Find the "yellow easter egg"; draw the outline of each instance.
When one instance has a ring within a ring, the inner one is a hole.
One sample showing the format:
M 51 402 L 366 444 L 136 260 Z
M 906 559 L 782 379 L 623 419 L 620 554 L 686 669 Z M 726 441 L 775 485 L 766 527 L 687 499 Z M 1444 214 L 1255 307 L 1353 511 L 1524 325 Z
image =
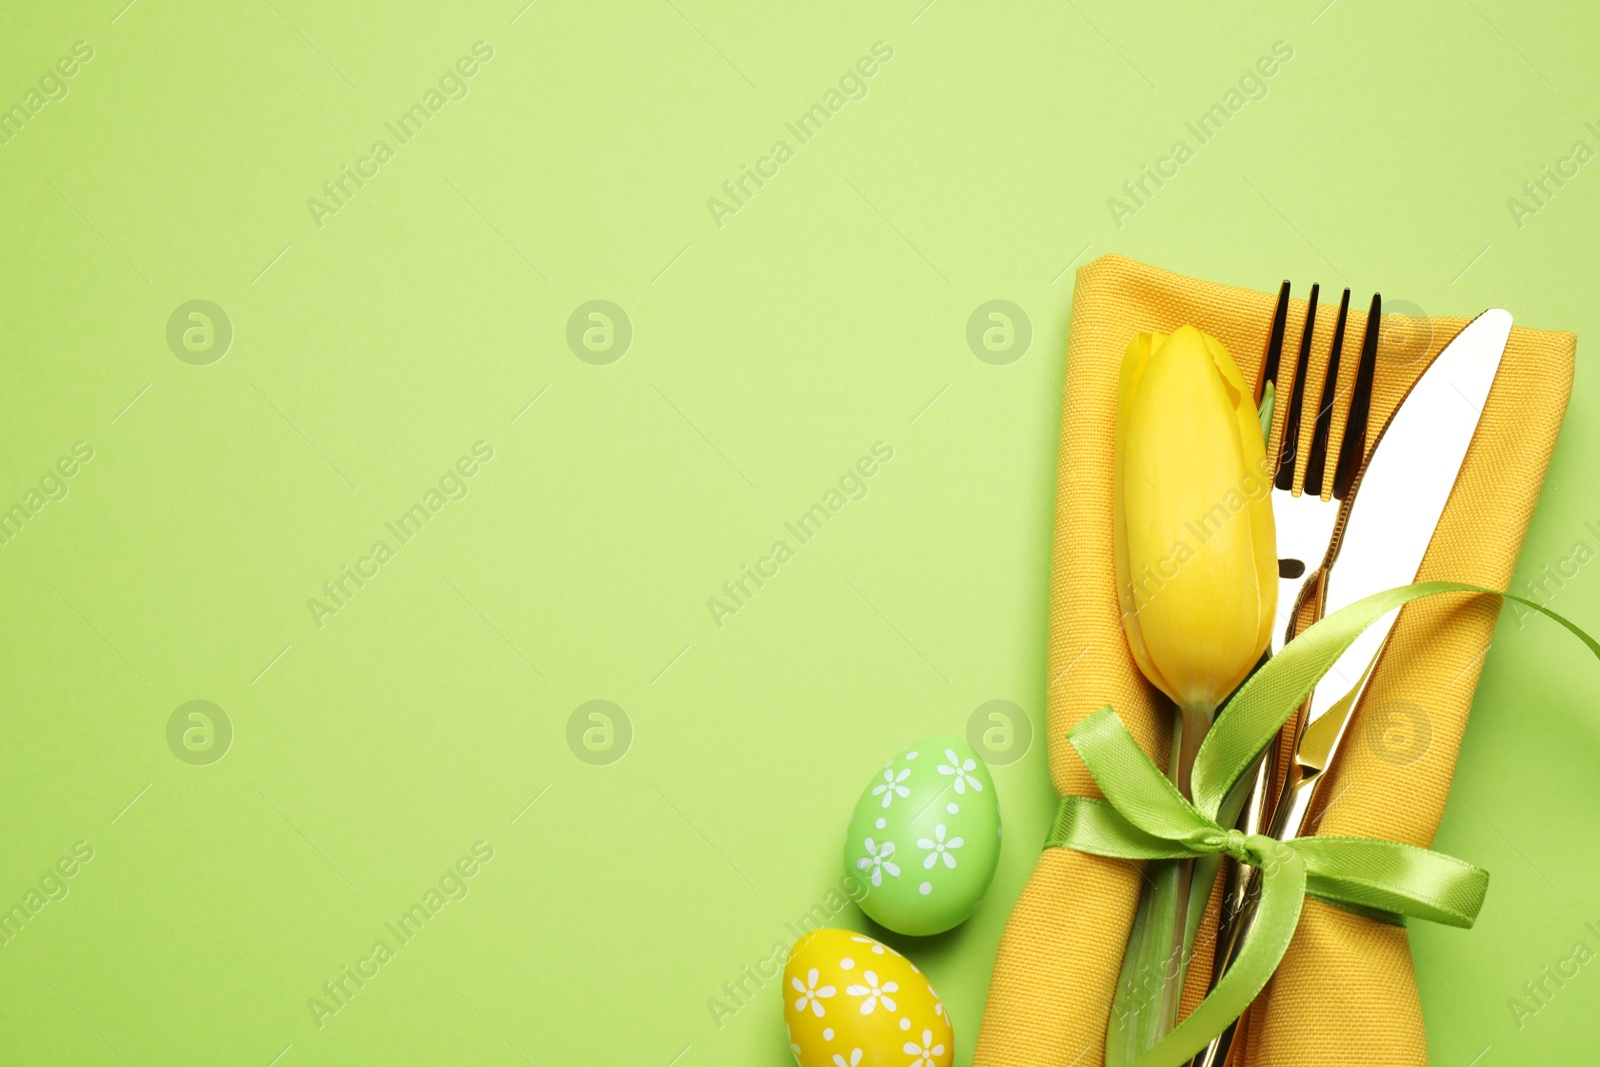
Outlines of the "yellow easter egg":
M 848 930 L 827 928 L 807 933 L 792 948 L 783 975 L 784 1017 L 790 1045 L 800 1067 L 949 1067 L 954 1057 L 952 1025 L 941 1001 L 926 977 L 906 957 L 872 938 Z

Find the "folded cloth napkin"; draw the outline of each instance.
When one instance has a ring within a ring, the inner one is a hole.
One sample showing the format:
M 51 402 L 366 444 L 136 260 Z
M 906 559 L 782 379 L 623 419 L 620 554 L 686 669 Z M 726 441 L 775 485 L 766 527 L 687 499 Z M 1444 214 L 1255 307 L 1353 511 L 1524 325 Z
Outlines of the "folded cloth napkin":
M 1172 708 L 1138 672 L 1122 631 L 1114 575 L 1112 474 L 1115 397 L 1122 354 L 1136 331 L 1170 331 L 1187 322 L 1223 340 L 1248 382 L 1257 378 L 1277 294 L 1229 287 L 1107 255 L 1078 270 L 1068 341 L 1050 599 L 1047 696 L 1051 771 L 1059 794 L 1100 795 L 1065 735 L 1080 719 L 1109 702 L 1160 766 L 1167 758 Z M 1371 836 L 1428 846 L 1441 819 L 1468 710 L 1500 605 L 1493 597 L 1435 597 L 1405 608 L 1364 696 L 1328 790 L 1334 801 L 1312 823 L 1320 833 Z M 1094 1067 L 1101 1064 L 1112 994 L 1142 881 L 1138 864 L 1048 848 L 1015 906 L 1000 944 L 974 1063 L 979 1067 Z M 1424 1028 L 1406 932 L 1308 899 L 1289 952 L 1250 1012 L 1245 1067 L 1421 1065 L 1427 1062 Z M 1570 394 L 1576 341 L 1574 335 L 1515 327 L 1464 467 L 1418 576 L 1507 589 Z M 1379 349 L 1370 426 L 1381 427 L 1428 364 L 1468 320 L 1419 317 L 1386 323 Z M 1324 306 L 1314 327 L 1307 411 L 1320 395 L 1337 310 Z M 1202 929 L 1184 1000 L 1185 1013 L 1198 1001 L 1210 973 L 1212 933 Z M 1367 315 L 1351 307 L 1340 374 L 1341 393 L 1352 383 Z M 1284 348 L 1286 364 L 1298 350 L 1307 304 L 1297 299 L 1291 308 Z M 1314 421 L 1306 416 L 1299 453 L 1302 473 Z M 1278 403 L 1273 440 L 1281 435 L 1287 404 Z M 1338 411 L 1330 437 L 1337 446 L 1345 417 Z M 1216 897 L 1207 919 L 1215 931 Z

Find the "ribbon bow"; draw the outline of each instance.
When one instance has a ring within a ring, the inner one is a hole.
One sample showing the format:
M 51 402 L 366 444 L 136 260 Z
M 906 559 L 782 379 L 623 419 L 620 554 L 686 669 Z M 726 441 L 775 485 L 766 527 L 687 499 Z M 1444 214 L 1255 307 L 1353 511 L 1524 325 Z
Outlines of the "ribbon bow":
M 1360 632 L 1390 611 L 1421 597 L 1450 592 L 1489 593 L 1524 604 L 1564 625 L 1600 657 L 1600 645 L 1571 622 L 1527 599 L 1465 583 L 1428 581 L 1374 594 L 1324 618 L 1287 645 L 1238 690 L 1202 743 L 1193 771 L 1194 802 L 1185 799 L 1143 750 L 1108 704 L 1071 729 L 1067 736 L 1107 799 L 1064 796 L 1045 845 L 1129 860 L 1180 859 L 1222 854 L 1262 870 L 1262 889 L 1256 916 L 1232 965 L 1192 1013 L 1129 1067 L 1180 1067 L 1244 1011 L 1270 978 L 1292 939 L 1306 895 L 1394 924 L 1409 916 L 1463 928 L 1472 926 L 1487 891 L 1488 872 L 1451 856 L 1388 840 L 1318 835 L 1285 842 L 1220 826 L 1216 817 L 1225 796 Z

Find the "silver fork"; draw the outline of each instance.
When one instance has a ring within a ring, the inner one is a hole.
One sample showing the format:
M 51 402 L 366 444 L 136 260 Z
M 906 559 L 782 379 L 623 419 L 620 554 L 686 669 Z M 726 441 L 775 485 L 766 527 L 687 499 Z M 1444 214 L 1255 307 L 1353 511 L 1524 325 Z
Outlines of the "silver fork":
M 1279 560 L 1278 628 L 1272 635 L 1271 652 L 1277 654 L 1292 635 L 1304 596 L 1314 592 L 1317 585 L 1307 573 L 1320 565 L 1334 536 L 1337 517 L 1365 452 L 1382 298 L 1374 294 L 1337 463 L 1331 482 L 1327 477 L 1327 457 L 1350 295 L 1346 288 L 1340 303 L 1303 481 L 1295 482 L 1310 353 L 1318 309 L 1319 285 L 1312 285 L 1276 467 L 1272 502 Z M 1287 280 L 1281 288 L 1267 356 L 1257 391 L 1258 405 L 1268 381 L 1277 389 L 1290 289 Z
M 1303 478 L 1296 480 L 1310 354 L 1321 286 L 1312 285 L 1276 462 L 1272 502 L 1279 560 L 1278 621 L 1269 646 L 1274 655 L 1292 638 L 1306 601 L 1311 601 L 1311 620 L 1320 617 L 1322 609 L 1321 565 L 1339 534 L 1337 519 L 1367 452 L 1369 420 L 1381 314 L 1381 295 L 1373 294 L 1336 465 L 1329 479 L 1327 461 L 1350 296 L 1346 287 L 1340 303 Z M 1268 808 L 1276 783 L 1275 743 L 1259 762 L 1239 825 L 1249 834 L 1261 833 L 1275 814 Z M 1280 397 L 1281 361 L 1291 286 L 1287 280 L 1281 286 L 1263 368 L 1255 390 L 1258 406 L 1269 388 Z M 1235 863 L 1228 864 L 1217 941 L 1218 950 L 1229 943 L 1230 923 L 1245 907 L 1249 883 Z M 1192 1062 L 1192 1067 L 1212 1067 L 1228 1044 L 1215 1042 Z M 1284 727 L 1298 738 L 1306 707 Z

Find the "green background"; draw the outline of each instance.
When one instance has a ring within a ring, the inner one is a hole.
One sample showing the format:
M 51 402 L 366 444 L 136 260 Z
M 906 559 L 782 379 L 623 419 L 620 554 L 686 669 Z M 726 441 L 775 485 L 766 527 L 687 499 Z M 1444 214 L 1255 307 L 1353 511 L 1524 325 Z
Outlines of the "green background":
M 719 1027 L 706 1003 L 773 949 L 838 878 L 838 848 L 855 796 L 885 758 L 923 736 L 959 732 L 983 701 L 1014 700 L 1043 728 L 1045 607 L 1062 360 L 1075 266 L 1112 250 L 1186 273 L 1267 289 L 1285 276 L 1454 315 L 1503 304 L 1524 324 L 1592 333 L 1600 176 L 1592 163 L 1520 221 L 1506 203 L 1600 124 L 1595 15 L 1575 4 L 1477 0 L 1389 6 L 1360 0 L 1177 6 L 951 0 L 749 6 L 710 0 L 408 4 L 110 2 L 7 6 L 0 41 L 0 107 L 19 102 L 78 40 L 94 55 L 0 150 L 0 509 L 18 504 L 80 439 L 95 453 L 0 552 L 3 610 L 0 907 L 21 901 L 80 840 L 94 855 L 0 952 L 0 1050 L 16 1063 L 490 1063 L 781 1064 L 787 1057 L 773 984 Z M 1474 932 L 1420 926 L 1413 935 L 1434 1062 L 1490 1066 L 1592 1059 L 1600 964 L 1589 964 L 1519 1030 L 1505 1002 L 1600 925 L 1600 735 L 1594 666 L 1550 625 L 1504 618 L 1489 656 L 1439 847 L 1491 868 L 1494 887 Z M 995 772 L 1007 829 L 999 876 L 977 918 L 910 949 L 953 1008 L 959 1062 L 970 1060 L 996 943 L 1051 811 L 1041 743 Z M 1580 354 L 1576 393 L 1518 574 L 1531 578 L 1600 539 L 1594 474 L 1600 389 Z M 854 500 L 719 629 L 706 605 L 879 440 L 895 452 Z M 480 839 L 494 859 L 320 1029 L 306 1005 Z M 1294 55 L 1168 184 L 1119 226 L 1106 204 L 1282 40 Z M 196 767 L 168 748 L 168 718 L 196 698 L 222 707 L 235 731 L 225 759 Z M 594 298 L 620 305 L 634 334 L 621 361 L 593 366 L 567 346 L 568 316 Z M 568 747 L 568 717 L 595 698 L 616 702 L 632 726 L 625 759 L 597 767 Z M 1006 366 L 975 358 L 967 318 L 991 299 L 1013 300 L 1031 320 L 1032 346 Z M 234 336 L 220 361 L 193 366 L 168 347 L 168 317 L 196 298 L 221 306 Z M 494 57 L 403 147 L 385 130 L 481 39 Z M 480 440 L 494 455 L 408 545 L 385 530 Z M 808 144 L 785 131 L 879 40 L 894 54 Z M 306 603 L 382 537 L 395 555 L 320 628 Z M 306 202 L 383 138 L 395 155 L 320 228 Z M 782 138 L 794 155 L 719 228 L 706 202 Z M 1549 602 L 1595 631 L 1597 569 L 1578 566 Z

